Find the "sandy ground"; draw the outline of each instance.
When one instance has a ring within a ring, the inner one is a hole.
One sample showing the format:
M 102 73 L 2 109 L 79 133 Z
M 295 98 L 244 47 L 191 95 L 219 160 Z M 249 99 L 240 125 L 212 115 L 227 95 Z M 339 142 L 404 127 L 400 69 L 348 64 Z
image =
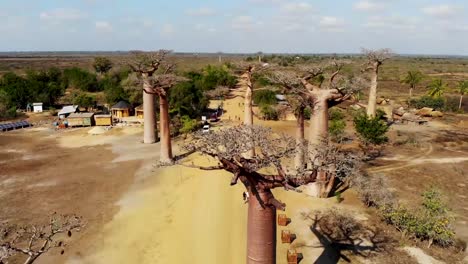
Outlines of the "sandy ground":
M 40 179 L 32 178 L 27 181 L 36 189 L 45 188 L 41 193 L 20 195 L 0 189 L 0 196 L 13 198 L 11 205 L 1 208 L 3 214 L 13 214 L 16 206 L 21 208 L 31 200 L 31 207 L 25 206 L 20 214 L 26 221 L 31 219 L 29 214 L 35 207 L 40 208 L 44 201 L 56 199 L 36 214 L 51 210 L 67 208 L 72 212 L 77 212 L 90 219 L 88 227 L 70 247 L 65 256 L 52 255 L 42 258 L 39 263 L 66 263 L 79 264 L 120 263 L 193 264 L 244 263 L 246 248 L 246 217 L 247 208 L 242 199 L 243 185 L 229 186 L 230 175 L 221 171 L 206 172 L 179 166 L 160 168 L 154 166 L 159 156 L 159 144 L 141 145 L 141 128 L 122 128 L 109 131 L 102 135 L 88 135 L 84 129 L 69 130 L 55 134 L 40 130 L 28 136 L 0 137 L 3 151 L 0 155 L 0 169 L 1 184 L 11 186 L 19 179 L 25 179 L 32 174 L 43 175 Z M 324 251 L 308 227 L 310 223 L 302 218 L 301 213 L 335 206 L 352 214 L 362 221 L 367 220 L 366 210 L 352 191 L 343 194 L 344 201 L 338 205 L 336 198 L 316 199 L 302 194 L 276 189 L 275 196 L 287 204 L 286 215 L 293 220 L 288 227 L 278 227 L 277 264 L 286 264 L 286 249 L 298 247 L 305 257 L 302 263 L 313 263 Z M 402 156 L 388 154 L 374 166 L 379 173 L 406 170 L 430 164 L 446 164 L 446 157 L 428 157 L 434 151 L 439 151 L 430 144 L 423 144 L 420 149 L 399 150 Z M 239 123 L 243 118 L 243 97 L 236 97 L 224 102 L 225 113 L 219 126 Z M 272 122 L 255 119 L 256 123 L 293 135 L 295 130 L 295 121 Z M 281 244 L 280 233 L 285 228 L 298 236 L 291 245 Z M 64 179 L 64 174 L 71 183 L 65 189 L 57 188 L 56 184 Z M 432 135 L 441 127 L 429 127 L 424 133 Z M 457 157 L 460 164 L 467 164 L 461 153 L 449 157 Z M 41 160 L 41 165 L 34 163 L 24 167 L 24 160 L 29 161 Z M 42 137 L 41 143 L 32 149 L 28 146 L 35 144 L 38 135 Z M 209 162 L 203 158 L 192 157 L 197 164 Z M 456 212 L 462 212 L 466 199 L 462 199 Z M 406 133 L 419 132 L 406 126 Z M 177 139 L 174 145 L 175 153 L 179 154 Z M 43 155 L 39 159 L 33 154 L 39 152 Z M 14 188 L 21 188 L 25 184 L 16 184 Z M 466 151 L 459 148 L 451 148 L 456 151 Z M 242 91 L 234 91 L 238 95 L 242 95 Z

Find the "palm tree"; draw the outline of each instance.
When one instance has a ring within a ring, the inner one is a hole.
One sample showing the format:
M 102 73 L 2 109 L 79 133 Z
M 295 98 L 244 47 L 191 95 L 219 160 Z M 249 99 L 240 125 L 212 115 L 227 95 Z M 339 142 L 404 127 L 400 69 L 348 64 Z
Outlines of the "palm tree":
M 442 79 L 438 78 L 431 81 L 431 82 L 427 87 L 429 90 L 428 95 L 430 95 L 432 97 L 439 97 L 443 95 L 447 87 L 446 86 L 443 82 Z
M 407 75 L 406 76 L 402 81 L 404 83 L 409 85 L 410 86 L 409 95 L 410 100 L 412 97 L 412 93 L 414 88 L 415 89 L 417 85 L 421 82 L 423 78 L 423 74 L 419 71 L 408 71 Z
M 468 93 L 468 81 L 460 81 L 458 85 L 457 89 L 460 94 L 459 109 L 461 109 L 462 105 L 463 96 L 467 93 Z

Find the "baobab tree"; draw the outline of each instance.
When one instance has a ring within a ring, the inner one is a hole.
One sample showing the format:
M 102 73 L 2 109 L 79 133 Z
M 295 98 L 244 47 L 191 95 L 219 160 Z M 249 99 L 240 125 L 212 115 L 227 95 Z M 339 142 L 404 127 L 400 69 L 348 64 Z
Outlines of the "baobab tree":
M 348 78 L 340 75 L 342 69 L 347 62 L 343 61 L 333 60 L 324 67 L 302 67 L 298 72 L 302 72 L 302 76 L 297 75 L 297 71 L 277 71 L 269 78 L 274 82 L 280 84 L 293 94 L 300 96 L 304 103 L 308 103 L 311 106 L 312 114 L 310 118 L 309 141 L 309 150 L 310 160 L 315 160 L 320 163 L 321 162 L 313 157 L 322 143 L 328 140 L 328 109 L 345 101 L 351 97 L 356 91 L 360 90 L 363 84 L 361 78 Z M 320 186 L 320 197 L 328 197 L 330 193 L 335 185 L 335 175 L 327 174 L 323 171 L 318 171 L 318 182 Z M 298 120 L 299 129 L 303 129 L 303 123 Z M 318 81 L 313 82 L 314 79 Z
M 168 102 L 168 90 L 184 78 L 177 77 L 173 73 L 174 65 L 166 62 L 166 56 L 170 51 L 162 50 L 154 53 L 136 53 L 134 62 L 129 64 L 133 71 L 139 75 L 137 79 L 133 81 L 138 84 L 142 84 L 143 90 L 144 124 L 144 143 L 152 143 L 156 142 L 155 124 L 154 95 L 157 95 L 159 99 L 160 119 L 160 140 L 161 144 L 160 149 L 161 153 L 160 158 L 160 162 L 171 162 L 173 158 L 170 131 L 169 103 Z
M 184 164 L 183 159 L 179 164 L 203 170 L 225 170 L 233 175 L 230 184 L 235 185 L 240 181 L 245 187 L 250 197 L 248 201 L 247 240 L 247 264 L 276 264 L 276 210 L 284 210 L 286 205 L 275 198 L 271 190 L 279 187 L 299 192 L 298 187 L 316 180 L 318 167 L 314 166 L 301 170 L 296 170 L 294 175 L 288 174 L 289 169 L 285 166 L 296 150 L 295 140 L 287 136 L 273 133 L 271 129 L 258 126 L 246 126 L 242 125 L 225 129 L 207 134 L 199 133 L 194 136 L 194 140 L 185 145 L 186 150 L 193 153 L 197 152 L 215 159 L 218 164 L 210 166 L 198 166 L 194 164 Z M 355 169 L 355 158 L 349 154 L 338 151 L 329 144 L 320 149 L 313 157 L 321 160 L 321 169 L 341 176 L 350 175 Z M 257 155 L 253 156 L 244 155 L 253 148 L 257 148 Z M 313 160 L 310 164 L 318 164 Z M 269 175 L 266 171 L 272 171 Z
M 245 89 L 244 100 L 244 125 L 249 126 L 253 126 L 253 91 L 254 87 L 253 86 L 254 81 L 253 79 L 253 75 L 255 72 L 259 72 L 265 69 L 265 67 L 261 65 L 250 65 L 246 66 L 246 65 L 241 64 L 236 66 L 241 69 L 241 73 L 238 84 L 240 87 Z M 249 152 L 250 157 L 255 155 L 255 150 L 253 147 Z
M 63 240 L 65 235 L 71 237 L 73 232 L 79 231 L 84 227 L 84 223 L 81 218 L 74 215 L 59 215 L 54 213 L 46 225 L 27 225 L 23 226 L 4 224 L 0 225 L 0 263 L 7 264 L 9 259 L 16 255 L 20 254 L 25 256 L 24 264 L 29 264 L 33 263 L 41 256 L 54 248 L 59 248 L 63 255 L 66 244 Z
M 383 63 L 385 61 L 392 57 L 393 55 L 390 49 L 369 50 L 363 48 L 362 51 L 367 60 L 364 67 L 363 71 L 367 71 L 370 72 L 370 76 L 371 82 L 370 86 L 368 103 L 367 112 L 368 117 L 374 117 L 376 113 L 377 88 L 378 84 L 378 76 L 380 67 Z

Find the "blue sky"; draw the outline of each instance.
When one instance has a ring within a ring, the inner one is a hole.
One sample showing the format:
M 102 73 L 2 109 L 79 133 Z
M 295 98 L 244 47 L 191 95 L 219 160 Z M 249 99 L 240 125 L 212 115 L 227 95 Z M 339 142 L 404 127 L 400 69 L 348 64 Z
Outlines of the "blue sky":
M 390 48 L 399 53 L 468 55 L 468 0 L 330 0 L 239 0 L 231 1 L 209 0 L 188 1 L 176 0 L 161 1 L 143 0 L 0 0 L 0 51 L 47 51 L 80 50 L 154 50 L 164 48 L 177 51 L 200 52 L 288 52 L 329 53 L 359 52 L 361 47 L 374 48 Z

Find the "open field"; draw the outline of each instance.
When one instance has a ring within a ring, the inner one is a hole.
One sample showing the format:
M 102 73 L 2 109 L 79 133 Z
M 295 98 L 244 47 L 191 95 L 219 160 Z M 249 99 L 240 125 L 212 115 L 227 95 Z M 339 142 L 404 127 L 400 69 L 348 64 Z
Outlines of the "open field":
M 242 200 L 243 185 L 229 186 L 230 174 L 223 172 L 207 172 L 181 166 L 155 167 L 159 154 L 159 144 L 145 145 L 141 143 L 142 127 L 114 128 L 99 136 L 88 135 L 86 128 L 57 131 L 45 126 L 0 134 L 0 221 L 25 223 L 46 221 L 50 212 L 73 213 L 83 216 L 87 226 L 71 240 L 64 256 L 55 251 L 40 258 L 38 263 L 61 263 L 82 264 L 117 263 L 232 264 L 243 263 L 245 259 L 247 206 Z M 291 246 L 300 249 L 304 256 L 302 263 L 342 263 L 348 258 L 354 263 L 429 263 L 423 259 L 436 259 L 442 263 L 461 263 L 468 258 L 462 253 L 433 247 L 429 249 L 414 241 L 403 239 L 395 229 L 382 223 L 373 210 L 365 207 L 352 189 L 345 192 L 341 203 L 334 197 L 327 199 L 312 198 L 302 193 L 288 192 L 282 189 L 275 189 L 275 196 L 287 204 L 286 213 L 292 221 L 288 228 L 298 236 Z M 439 119 L 432 119 L 427 126 L 393 125 L 389 133 L 390 142 L 385 148 L 382 156 L 368 164 L 368 173 L 385 175 L 390 181 L 390 186 L 404 204 L 413 204 L 420 199 L 420 193 L 429 187 L 440 188 L 446 196 L 456 220 L 454 225 L 457 236 L 468 242 L 468 200 L 466 192 L 468 184 L 468 115 L 449 114 Z M 389 251 L 377 252 L 370 250 L 368 257 L 355 256 L 350 250 L 342 252 L 344 257 L 329 254 L 310 229 L 310 222 L 301 214 L 331 207 L 335 207 L 352 215 L 364 223 L 375 224 L 389 240 Z M 381 94 L 397 100 L 404 100 L 407 90 L 396 77 L 415 67 L 432 76 L 441 76 L 450 83 L 468 74 L 467 59 L 434 59 L 398 58 L 385 65 L 381 79 Z M 42 69 L 46 65 L 63 67 L 76 66 L 90 68 L 92 57 L 83 56 L 70 58 L 0 58 L 0 69 L 24 71 L 28 67 Z M 224 101 L 225 114 L 216 129 L 240 123 L 244 115 L 242 90 L 233 90 L 233 98 Z M 178 57 L 182 70 L 198 69 L 209 63 L 217 63 L 217 57 L 194 58 Z M 294 136 L 296 121 L 263 121 L 256 118 L 254 122 Z M 287 244 L 282 244 L 278 231 L 277 264 L 286 264 Z M 174 140 L 175 154 L 182 154 L 178 147 L 184 139 L 179 137 Z M 208 165 L 206 159 L 195 155 L 188 160 Z M 347 133 L 352 135 L 352 128 L 348 121 Z M 49 118 L 33 115 L 39 120 Z

